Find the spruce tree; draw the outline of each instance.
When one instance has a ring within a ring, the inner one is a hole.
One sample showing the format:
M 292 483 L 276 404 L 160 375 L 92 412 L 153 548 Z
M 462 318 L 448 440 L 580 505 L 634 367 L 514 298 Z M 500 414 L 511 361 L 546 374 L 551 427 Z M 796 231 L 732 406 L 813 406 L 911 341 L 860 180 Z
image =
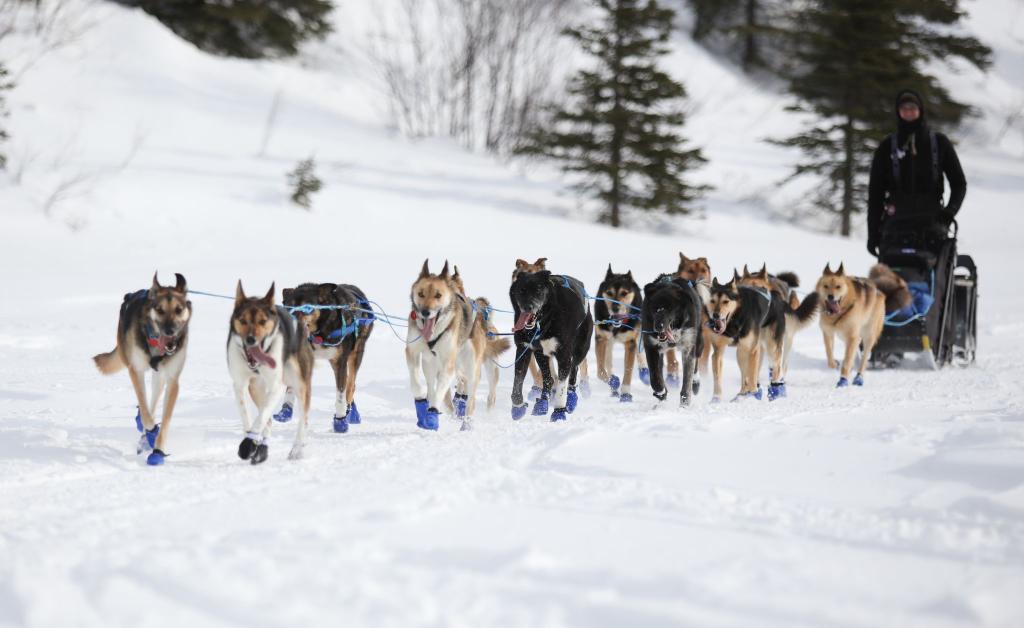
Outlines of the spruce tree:
M 895 129 L 894 97 L 901 88 L 911 88 L 924 96 L 930 121 L 956 125 L 971 109 L 955 99 L 925 67 L 928 61 L 961 58 L 983 70 L 990 64 L 991 50 L 974 38 L 957 34 L 954 29 L 963 16 L 958 0 L 814 0 L 794 15 L 793 44 L 797 71 L 788 78 L 790 92 L 798 99 L 789 109 L 814 115 L 814 122 L 797 135 L 774 143 L 800 148 L 805 159 L 795 167 L 792 177 L 811 175 L 823 179 L 813 203 L 820 209 L 838 215 L 841 235 L 850 236 L 853 216 L 864 204 L 871 155 L 878 143 Z
M 329 15 L 333 8 L 331 0 L 116 0 L 122 4 L 139 7 L 162 22 L 180 37 L 192 43 L 202 50 L 219 55 L 246 58 L 257 58 L 294 55 L 302 41 L 313 38 L 322 38 L 331 31 Z
M 704 188 L 687 184 L 683 175 L 705 160 L 698 149 L 684 149 L 680 130 L 685 120 L 681 105 L 686 93 L 683 86 L 657 67 L 656 59 L 665 53 L 675 11 L 661 7 L 655 0 L 592 0 L 601 17 L 595 26 L 581 26 L 564 31 L 594 62 L 593 67 L 580 71 L 569 80 L 567 106 L 550 109 L 550 123 L 532 134 L 521 152 L 560 160 L 564 171 L 579 175 L 577 189 L 603 202 L 602 221 L 620 227 L 623 207 L 663 211 L 670 214 L 687 213 Z

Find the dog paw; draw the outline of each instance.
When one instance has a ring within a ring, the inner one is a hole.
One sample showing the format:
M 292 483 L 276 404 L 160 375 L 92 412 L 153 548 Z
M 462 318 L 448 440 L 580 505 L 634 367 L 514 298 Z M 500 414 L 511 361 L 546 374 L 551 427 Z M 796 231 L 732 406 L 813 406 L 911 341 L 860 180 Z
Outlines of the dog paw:
M 759 384 L 756 390 L 752 394 L 753 398 L 759 401 L 763 399 L 764 393 L 763 389 Z
M 240 459 L 247 460 L 251 458 L 257 447 L 257 443 L 251 437 L 246 437 L 240 442 L 238 449 L 238 455 Z
M 640 368 L 638 371 L 638 376 L 641 381 L 645 385 L 650 385 L 650 372 L 649 368 Z
M 254 451 L 250 460 L 251 464 L 255 465 L 260 464 L 266 461 L 269 454 L 269 447 L 265 444 L 259 444 Z
M 542 395 L 543 391 L 542 387 L 533 385 L 528 393 L 527 398 L 529 401 L 533 401 Z
M 466 414 L 468 403 L 468 395 L 464 394 L 455 394 L 454 399 L 454 408 L 457 417 L 462 418 L 466 416 Z
M 841 377 L 838 381 L 836 385 L 836 388 L 843 388 L 849 386 L 849 382 L 847 378 L 845 377 Z
M 517 406 L 513 406 L 511 409 L 511 418 L 514 420 L 519 420 L 523 418 L 526 414 L 529 404 L 524 403 L 524 404 Z
M 722 399 L 721 396 L 713 396 L 710 402 L 712 404 L 718 404 L 722 403 Z
M 671 388 L 675 388 L 680 386 L 680 379 L 678 375 L 674 374 L 668 374 L 666 378 L 666 385 Z
M 691 399 L 690 397 L 685 395 L 681 395 L 680 398 L 680 407 L 687 407 L 691 405 Z
M 621 383 L 620 379 L 617 375 L 611 374 L 607 382 L 613 394 L 617 393 L 620 387 Z
M 291 421 L 293 414 L 293 406 L 289 403 L 284 403 L 279 411 L 272 416 L 273 420 L 278 422 L 285 423 Z
M 349 421 L 347 415 L 344 417 L 333 417 L 333 431 L 336 433 L 343 434 L 348 432 L 349 428 Z
M 550 422 L 565 421 L 567 417 L 566 408 L 558 408 L 553 411 L 550 418 Z
M 415 399 L 414 401 L 417 419 L 417 425 L 422 427 L 422 423 L 428 409 L 428 403 L 426 399 Z
M 839 363 L 837 361 L 833 360 L 833 361 L 828 362 L 828 368 L 833 370 L 838 368 L 839 367 Z
M 361 416 L 358 410 L 355 402 L 353 401 L 349 407 L 346 414 L 346 419 L 350 425 L 357 425 L 361 423 Z
M 667 399 L 667 395 L 668 393 L 667 389 L 664 389 L 660 391 L 654 390 L 653 394 L 658 401 L 663 401 Z
M 567 392 L 566 405 L 566 409 L 569 414 L 572 414 L 576 408 L 578 404 L 579 398 L 577 391 L 575 389 L 571 389 Z
M 472 431 L 473 427 L 472 420 L 468 417 L 464 418 L 460 427 L 460 431 Z
M 422 429 L 435 431 L 439 429 L 439 411 L 435 408 L 429 407 L 426 412 L 422 421 L 419 425 Z
M 162 450 L 158 449 L 154 449 L 148 456 L 146 461 L 147 465 L 152 466 L 159 466 L 163 465 L 166 457 L 166 455 Z
M 692 382 L 692 393 L 695 397 L 699 393 L 701 384 L 699 379 L 695 378 Z
M 535 401 L 533 410 L 531 414 L 534 416 L 543 416 L 547 415 L 549 408 L 549 400 L 545 395 Z
M 863 386 L 864 384 L 864 380 L 862 374 L 858 373 L 854 378 L 852 382 L 853 386 Z
M 289 452 L 288 457 L 289 460 L 301 460 L 304 456 L 304 447 L 301 445 L 294 445 Z
M 629 403 L 633 402 L 633 396 L 629 393 L 621 393 L 619 397 L 619 403 Z
M 767 390 L 768 401 L 772 401 L 786 396 L 786 392 L 785 383 L 778 383 L 772 382 L 769 386 Z

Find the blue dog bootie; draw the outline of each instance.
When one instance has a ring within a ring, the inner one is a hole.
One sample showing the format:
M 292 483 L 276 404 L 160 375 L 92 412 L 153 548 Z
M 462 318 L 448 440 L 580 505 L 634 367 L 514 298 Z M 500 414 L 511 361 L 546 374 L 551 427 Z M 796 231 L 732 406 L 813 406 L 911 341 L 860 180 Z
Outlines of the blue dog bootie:
M 279 411 L 272 416 L 273 420 L 282 423 L 288 422 L 292 419 L 293 413 L 293 407 L 291 403 L 285 402 Z
M 350 425 L 357 425 L 361 423 L 361 416 L 358 410 L 355 402 L 353 401 L 349 406 L 346 413 L 346 417 Z
M 567 417 L 566 412 L 566 408 L 556 408 L 552 413 L 550 418 L 550 422 L 565 421 Z
M 864 380 L 862 374 L 858 373 L 854 378 L 852 382 L 853 386 L 863 386 L 864 384 Z
M 838 381 L 836 385 L 836 388 L 843 388 L 849 386 L 849 382 L 846 377 L 841 377 Z
M 518 406 L 513 406 L 511 409 L 511 418 L 515 421 L 522 419 L 526 414 L 529 404 L 525 403 Z
M 426 412 L 420 426 L 422 429 L 435 431 L 439 429 L 439 411 L 435 408 L 429 407 Z
M 333 416 L 333 431 L 336 433 L 343 434 L 348 432 L 349 428 L 349 424 L 348 413 L 343 417 Z
M 769 402 L 786 396 L 785 382 L 770 382 L 767 392 Z
M 629 403 L 633 402 L 633 397 L 631 393 L 626 392 L 619 395 L 619 403 Z
M 612 396 L 618 396 L 621 383 L 620 379 L 617 375 L 611 374 L 607 382 L 611 390 Z
M 760 384 L 758 384 L 757 389 L 752 394 L 755 399 L 759 401 L 763 399 L 764 392 Z
M 417 420 L 417 427 L 424 428 L 423 422 L 428 409 L 428 403 L 426 399 L 415 399 L 414 401 Z
M 137 412 L 135 418 L 136 427 L 138 432 L 141 433 L 145 431 L 141 418 L 141 410 L 137 405 Z
M 543 416 L 547 415 L 549 408 L 549 400 L 547 395 L 543 395 L 535 401 L 532 413 L 533 416 Z
M 453 404 L 456 412 L 456 416 L 463 419 L 466 415 L 468 404 L 468 394 L 454 394 Z
M 650 369 L 645 367 L 641 367 L 638 371 L 639 378 L 644 385 L 650 385 Z
M 527 398 L 530 402 L 534 400 L 541 396 L 543 392 L 543 388 L 541 386 L 533 385 L 528 393 Z
M 163 465 L 166 457 L 166 455 L 162 450 L 154 448 L 147 458 L 146 463 L 150 466 L 159 466 Z
M 579 398 L 577 391 L 575 387 L 570 387 L 567 393 L 566 404 L 566 411 L 570 414 L 572 414 L 576 408 L 578 404 Z
M 144 431 L 140 437 L 137 447 L 137 454 L 153 450 L 158 435 L 160 430 L 160 425 L 156 424 L 151 430 Z

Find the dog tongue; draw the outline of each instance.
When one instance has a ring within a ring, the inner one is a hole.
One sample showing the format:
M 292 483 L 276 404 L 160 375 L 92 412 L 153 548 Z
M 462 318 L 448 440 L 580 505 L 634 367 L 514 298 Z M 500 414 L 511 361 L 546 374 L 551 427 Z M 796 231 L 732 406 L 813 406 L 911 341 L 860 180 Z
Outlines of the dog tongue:
M 246 348 L 246 354 L 252 361 L 264 364 L 272 368 L 276 368 L 276 361 L 270 356 L 263 352 L 261 348 L 257 346 Z
M 436 320 L 436 316 L 428 319 L 423 319 L 422 336 L 425 341 L 429 342 L 432 337 L 432 333 Z
M 512 331 L 517 332 L 523 329 L 530 323 L 533 318 L 533 314 L 529 312 L 520 312 L 520 315 L 515 324 Z

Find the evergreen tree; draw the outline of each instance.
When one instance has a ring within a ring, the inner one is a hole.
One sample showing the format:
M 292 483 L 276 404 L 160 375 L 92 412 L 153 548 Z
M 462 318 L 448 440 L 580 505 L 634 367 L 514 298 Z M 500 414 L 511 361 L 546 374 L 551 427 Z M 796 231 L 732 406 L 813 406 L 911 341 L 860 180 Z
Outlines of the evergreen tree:
M 710 43 L 710 39 L 718 39 L 720 45 L 712 45 L 712 49 L 724 49 L 738 54 L 738 58 L 745 72 L 751 72 L 757 69 L 770 68 L 771 64 L 766 57 L 764 49 L 772 43 L 769 39 L 777 35 L 777 28 L 769 11 L 770 5 L 779 5 L 779 0 L 688 0 L 695 16 L 691 35 L 695 41 Z
M 257 58 L 294 55 L 302 41 L 312 38 L 322 38 L 332 29 L 328 17 L 333 7 L 331 0 L 117 0 L 122 4 L 139 7 L 162 22 L 179 36 L 207 52 L 220 55 L 247 58 Z
M 3 64 L 0 62 L 0 124 L 7 115 L 7 113 L 4 96 L 3 92 L 13 88 L 13 84 L 7 80 L 8 72 Z M 4 128 L 0 125 L 0 145 L 8 139 L 8 135 Z M 6 156 L 0 151 L 0 171 L 6 168 Z
M 800 148 L 806 158 L 796 166 L 792 176 L 815 175 L 824 180 L 814 200 L 818 208 L 838 215 L 841 235 L 850 235 L 853 215 L 864 204 L 871 154 L 881 140 L 895 130 L 894 96 L 901 88 L 910 88 L 924 95 L 930 119 L 954 125 L 971 112 L 968 106 L 954 99 L 937 78 L 924 69 L 927 62 L 937 59 L 961 58 L 984 70 L 990 64 L 991 50 L 972 37 L 955 34 L 954 30 L 963 15 L 956 0 L 813 0 L 795 14 L 792 34 L 797 71 L 788 78 L 789 90 L 799 101 L 789 109 L 812 114 L 816 121 L 795 136 L 773 143 Z
M 550 125 L 533 133 L 520 153 L 538 155 L 561 161 L 563 170 L 581 176 L 577 189 L 600 200 L 605 208 L 600 219 L 616 227 L 621 225 L 621 208 L 630 207 L 645 210 L 660 210 L 671 214 L 688 212 L 703 188 L 687 184 L 682 177 L 704 160 L 699 149 L 684 150 L 680 129 L 685 121 L 680 102 L 685 98 L 685 88 L 656 66 L 657 57 L 664 55 L 675 11 L 660 7 L 655 0 L 592 0 L 601 13 L 598 25 L 566 29 L 565 34 L 581 46 L 583 51 L 595 59 L 594 68 L 579 71 L 569 80 L 569 103 L 563 108 L 552 108 Z

